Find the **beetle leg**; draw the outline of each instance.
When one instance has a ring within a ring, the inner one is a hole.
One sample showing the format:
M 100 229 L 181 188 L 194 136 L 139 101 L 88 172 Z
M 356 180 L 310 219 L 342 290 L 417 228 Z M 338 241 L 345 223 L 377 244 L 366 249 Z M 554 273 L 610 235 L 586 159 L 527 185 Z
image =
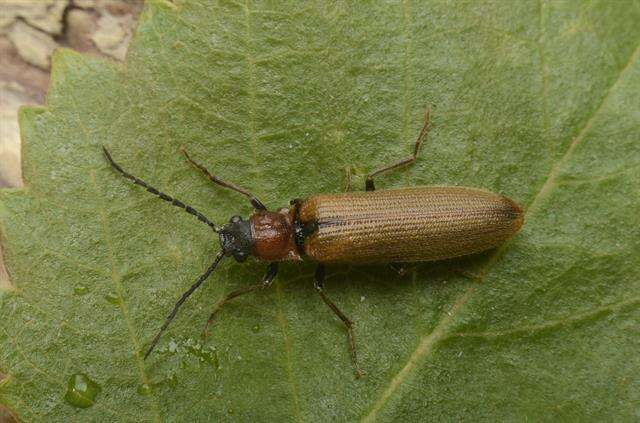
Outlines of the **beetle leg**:
M 355 369 L 356 377 L 360 377 L 364 375 L 364 373 L 360 368 L 358 364 L 353 326 L 353 322 L 340 311 L 337 307 L 325 294 L 323 289 L 323 285 L 325 274 L 323 264 L 319 264 L 316 269 L 315 276 L 315 288 L 326 305 L 340 318 L 347 328 L 349 347 L 351 356 Z
M 409 271 L 409 269 L 402 264 L 394 262 L 389 264 L 389 265 L 392 269 L 398 273 L 398 275 L 402 277 L 406 275 Z
M 266 288 L 270 286 L 277 273 L 278 263 L 273 263 L 269 264 L 267 272 L 263 278 L 262 282 L 255 285 L 238 289 L 225 295 L 217 301 L 210 316 L 205 325 L 203 332 L 203 336 L 209 336 L 209 328 L 220 308 L 229 301 L 239 296 L 262 288 Z
M 449 269 L 454 272 L 466 278 L 478 283 L 482 282 L 482 275 L 477 274 L 459 267 L 450 267 Z
M 351 189 L 352 173 L 350 165 L 345 168 L 345 183 L 344 192 L 348 192 L 352 190 Z
M 201 171 L 213 182 L 223 187 L 228 188 L 246 196 L 250 201 L 253 207 L 257 210 L 268 210 L 261 201 L 251 193 L 245 189 L 241 187 L 230 182 L 225 181 L 210 173 L 207 168 L 191 159 L 184 147 L 181 147 L 181 150 L 187 159 L 190 163 Z
M 405 165 L 412 164 L 415 162 L 423 142 L 426 138 L 428 133 L 430 112 L 431 110 L 429 105 L 425 111 L 424 124 L 420 132 L 415 143 L 414 150 L 411 156 L 410 156 L 392 164 L 378 169 L 368 175 L 366 179 L 365 188 L 366 191 L 374 191 L 375 187 L 373 177 L 379 174 Z

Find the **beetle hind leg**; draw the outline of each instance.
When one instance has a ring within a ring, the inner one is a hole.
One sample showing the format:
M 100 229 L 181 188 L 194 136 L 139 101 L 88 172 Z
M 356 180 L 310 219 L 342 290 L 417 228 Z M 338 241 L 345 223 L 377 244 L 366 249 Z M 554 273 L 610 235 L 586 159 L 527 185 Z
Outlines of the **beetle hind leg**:
M 352 171 L 351 166 L 347 166 L 345 169 L 345 183 L 343 192 L 350 192 L 352 188 Z
M 366 191 L 375 191 L 374 177 L 377 175 L 396 168 L 415 163 L 422 144 L 427 136 L 430 125 L 430 107 L 427 107 L 425 113 L 424 124 L 416 140 L 412 155 L 387 166 L 378 169 L 368 175 L 366 179 L 365 186 Z
M 357 378 L 363 377 L 365 373 L 361 370 L 358 364 L 353 325 L 353 322 L 341 311 L 338 308 L 326 295 L 323 289 L 323 285 L 325 274 L 323 264 L 319 264 L 316 269 L 315 278 L 315 288 L 324 302 L 342 321 L 346 325 L 350 352 L 352 361 L 355 368 L 355 373 Z

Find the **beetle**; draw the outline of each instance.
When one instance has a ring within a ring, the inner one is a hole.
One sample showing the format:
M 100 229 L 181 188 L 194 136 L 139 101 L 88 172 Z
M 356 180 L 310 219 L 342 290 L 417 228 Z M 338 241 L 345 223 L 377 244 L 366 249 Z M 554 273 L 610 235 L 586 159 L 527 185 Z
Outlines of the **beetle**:
M 363 375 L 357 360 L 353 323 L 324 292 L 325 263 L 390 263 L 398 272 L 403 272 L 402 263 L 442 260 L 477 253 L 497 246 L 517 233 L 524 223 L 523 209 L 510 198 L 477 188 L 453 186 L 431 186 L 381 190 L 375 190 L 374 177 L 390 170 L 414 163 L 430 127 L 430 108 L 426 109 L 423 125 L 410 156 L 369 173 L 366 178 L 365 191 L 334 194 L 314 195 L 308 198 L 291 200 L 289 206 L 270 211 L 257 197 L 242 187 L 213 175 L 208 169 L 191 158 L 184 148 L 180 148 L 188 161 L 214 183 L 237 192 L 248 198 L 255 211 L 247 220 L 235 215 L 224 225 L 218 226 L 194 208 L 158 190 L 139 178 L 123 170 L 103 145 L 103 151 L 112 168 L 122 176 L 151 193 L 194 216 L 218 234 L 221 249 L 209 267 L 179 299 L 152 341 L 144 357 L 148 357 L 184 302 L 213 272 L 224 257 L 232 257 L 238 262 L 245 262 L 249 256 L 268 263 L 266 274 L 258 284 L 233 291 L 223 296 L 216 304 L 205 326 L 205 335 L 219 309 L 227 302 L 241 295 L 270 286 L 276 276 L 279 262 L 311 259 L 317 263 L 315 274 L 315 288 L 322 300 L 346 326 L 350 354 L 357 377 Z

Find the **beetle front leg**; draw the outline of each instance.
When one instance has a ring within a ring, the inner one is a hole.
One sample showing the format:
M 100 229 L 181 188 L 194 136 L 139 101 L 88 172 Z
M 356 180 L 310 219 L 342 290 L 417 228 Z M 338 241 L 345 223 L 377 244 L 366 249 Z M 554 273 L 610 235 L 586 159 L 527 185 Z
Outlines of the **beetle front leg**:
M 271 284 L 277 273 L 278 267 L 278 263 L 274 263 L 269 264 L 267 272 L 263 278 L 262 282 L 255 285 L 238 289 L 225 295 L 217 301 L 210 316 L 205 325 L 203 332 L 203 336 L 209 336 L 209 327 L 214 320 L 215 316 L 224 304 L 233 299 L 241 295 L 252 292 L 259 289 L 269 287 Z
M 353 364 L 354 364 L 356 377 L 362 377 L 365 373 L 360 368 L 358 364 L 353 326 L 353 322 L 340 311 L 337 307 L 326 295 L 323 290 L 323 284 L 325 275 L 324 266 L 323 264 L 319 264 L 316 269 L 315 276 L 315 288 L 324 302 L 342 321 L 345 325 L 347 329 L 348 339 L 350 352 Z
M 204 166 L 191 158 L 184 147 L 180 149 L 188 161 L 205 175 L 214 183 L 237 192 L 247 197 L 255 210 L 266 211 L 267 209 L 265 205 L 254 195 L 245 189 L 235 184 L 228 181 L 225 181 L 214 175 Z

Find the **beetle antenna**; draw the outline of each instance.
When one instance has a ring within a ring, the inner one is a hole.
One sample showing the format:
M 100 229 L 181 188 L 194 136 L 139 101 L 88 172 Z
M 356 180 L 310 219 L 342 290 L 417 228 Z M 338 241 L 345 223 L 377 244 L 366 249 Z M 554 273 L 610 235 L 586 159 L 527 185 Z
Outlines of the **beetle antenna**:
M 104 153 L 111 166 L 124 177 L 130 180 L 135 184 L 144 187 L 147 191 L 172 204 L 173 205 L 182 209 L 188 213 L 198 218 L 202 222 L 206 224 L 212 228 L 215 233 L 219 232 L 219 228 L 200 212 L 190 206 L 185 204 L 179 200 L 172 197 L 160 191 L 146 183 L 146 182 L 135 176 L 130 174 L 122 169 L 112 158 L 107 149 L 103 146 Z
M 152 341 L 150 346 L 144 356 L 145 361 L 153 350 L 164 332 L 176 315 L 180 307 L 193 292 L 207 279 L 216 268 L 220 262 L 224 257 L 224 251 L 220 251 L 213 262 L 209 267 L 188 290 L 184 292 L 180 298 L 176 303 L 173 309 L 164 322 L 159 331 Z

